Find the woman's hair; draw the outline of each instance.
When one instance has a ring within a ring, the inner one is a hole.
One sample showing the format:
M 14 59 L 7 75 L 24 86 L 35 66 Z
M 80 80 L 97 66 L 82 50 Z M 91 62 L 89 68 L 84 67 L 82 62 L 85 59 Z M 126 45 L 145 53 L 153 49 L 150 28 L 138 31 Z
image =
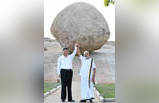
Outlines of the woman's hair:
M 88 51 L 84 51 L 84 55 L 85 57 L 86 53 L 90 53 Z

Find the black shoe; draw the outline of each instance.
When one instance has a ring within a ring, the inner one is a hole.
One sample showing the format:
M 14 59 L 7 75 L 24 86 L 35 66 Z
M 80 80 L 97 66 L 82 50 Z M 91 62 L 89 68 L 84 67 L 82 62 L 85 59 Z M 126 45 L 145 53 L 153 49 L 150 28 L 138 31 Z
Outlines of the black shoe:
M 65 100 L 60 100 L 63 102 L 65 102 Z
M 80 100 L 80 102 L 86 102 L 86 100 Z
M 68 102 L 75 102 L 75 100 L 68 100 Z
M 89 103 L 93 103 L 92 99 L 88 100 L 91 102 Z

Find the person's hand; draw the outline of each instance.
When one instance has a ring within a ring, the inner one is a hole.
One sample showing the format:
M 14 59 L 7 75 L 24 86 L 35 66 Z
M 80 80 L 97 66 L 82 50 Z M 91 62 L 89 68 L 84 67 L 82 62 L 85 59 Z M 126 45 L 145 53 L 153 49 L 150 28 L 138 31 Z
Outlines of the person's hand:
M 57 79 L 56 82 L 59 83 L 60 81 L 60 79 Z
M 59 74 L 57 79 L 56 82 L 59 83 L 60 81 L 61 75 Z
M 79 48 L 79 44 L 77 43 L 76 42 L 75 47 Z

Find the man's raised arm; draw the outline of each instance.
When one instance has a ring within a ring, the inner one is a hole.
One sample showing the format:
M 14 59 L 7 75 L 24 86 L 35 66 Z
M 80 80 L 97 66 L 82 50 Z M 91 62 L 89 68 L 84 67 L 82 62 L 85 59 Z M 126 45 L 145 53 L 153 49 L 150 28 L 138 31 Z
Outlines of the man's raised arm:
M 77 49 L 77 53 L 79 57 L 79 59 L 81 59 L 82 61 L 83 57 L 80 50 L 79 45 Z
M 70 55 L 72 59 L 74 58 L 77 52 L 77 48 L 80 46 L 77 44 L 75 44 L 75 47 L 73 53 Z

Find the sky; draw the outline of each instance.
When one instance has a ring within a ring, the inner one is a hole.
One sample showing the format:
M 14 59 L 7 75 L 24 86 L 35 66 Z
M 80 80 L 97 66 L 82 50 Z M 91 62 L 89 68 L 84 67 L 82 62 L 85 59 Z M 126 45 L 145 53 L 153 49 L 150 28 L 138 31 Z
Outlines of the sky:
M 44 0 L 44 37 L 55 38 L 51 35 L 50 30 L 50 28 L 52 23 L 54 19 L 57 15 L 60 12 L 67 6 L 76 2 L 85 2 L 90 4 L 94 6 L 98 11 L 102 13 L 106 20 L 108 24 L 110 31 L 110 36 L 109 41 L 115 41 L 115 6 L 113 5 L 111 5 L 107 7 L 104 6 L 104 0 Z

